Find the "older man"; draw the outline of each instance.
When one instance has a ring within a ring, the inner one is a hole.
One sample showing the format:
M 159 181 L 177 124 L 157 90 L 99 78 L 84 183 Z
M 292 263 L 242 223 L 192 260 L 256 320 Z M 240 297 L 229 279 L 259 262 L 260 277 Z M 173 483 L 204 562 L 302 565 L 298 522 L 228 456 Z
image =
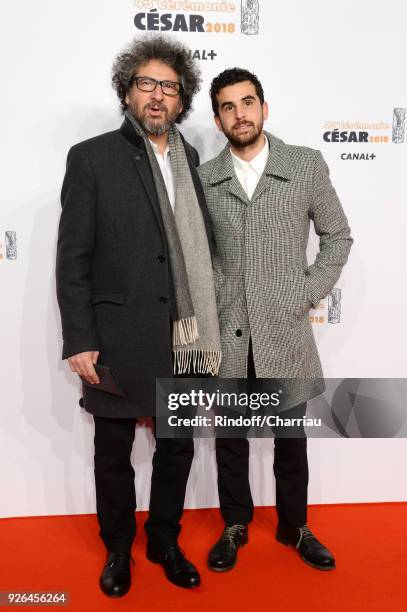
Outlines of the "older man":
M 224 71 L 212 81 L 211 100 L 216 124 L 230 142 L 219 155 L 202 166 L 199 170 L 214 228 L 217 250 L 214 264 L 222 350 L 221 376 L 235 378 L 277 378 L 321 379 L 322 371 L 308 313 L 333 288 L 347 259 L 352 241 L 344 212 L 329 178 L 327 166 L 320 152 L 308 148 L 288 145 L 262 129 L 269 114 L 261 84 L 255 75 L 244 69 L 236 68 Z M 276 480 L 276 501 L 278 517 L 277 540 L 295 546 L 305 562 L 318 569 L 327 570 L 335 566 L 334 557 L 314 536 L 307 525 L 307 498 L 308 468 L 305 436 L 289 437 L 276 435 L 274 469 Z M 224 532 L 209 554 L 209 568 L 215 571 L 227 571 L 236 564 L 238 547 L 248 541 L 248 523 L 252 520 L 253 506 L 248 477 L 249 448 L 248 439 L 217 437 L 216 444 L 220 505 L 225 524 Z M 309 266 L 305 257 L 311 220 L 320 239 L 320 249 L 315 261 Z M 305 383 L 298 392 L 291 413 L 295 418 L 304 416 L 311 385 Z
M 205 200 L 195 167 L 200 162 L 196 150 L 186 142 L 176 127 L 187 115 L 200 82 L 199 73 L 185 46 L 168 38 L 159 37 L 137 39 L 116 60 L 113 67 L 113 83 L 125 117 L 120 129 L 77 144 L 70 150 L 62 193 L 62 212 L 59 230 L 57 260 L 57 286 L 64 340 L 63 358 L 68 359 L 71 370 L 83 377 L 84 408 L 95 417 L 95 472 L 97 511 L 101 536 L 109 554 L 99 584 L 106 595 L 116 597 L 126 594 L 131 584 L 130 562 L 132 542 L 136 531 L 134 472 L 130 459 L 137 415 L 153 415 L 155 410 L 155 382 L 157 377 L 171 377 L 173 373 L 192 376 L 217 373 L 220 359 L 220 342 L 210 252 L 211 234 Z M 199 586 L 199 574 L 177 545 L 187 481 L 193 456 L 193 439 L 157 439 L 154 456 L 149 517 L 146 526 L 148 537 L 147 557 L 164 567 L 168 579 L 180 587 Z M 105 373 L 111 386 L 105 387 L 95 368 L 95 363 L 109 368 Z

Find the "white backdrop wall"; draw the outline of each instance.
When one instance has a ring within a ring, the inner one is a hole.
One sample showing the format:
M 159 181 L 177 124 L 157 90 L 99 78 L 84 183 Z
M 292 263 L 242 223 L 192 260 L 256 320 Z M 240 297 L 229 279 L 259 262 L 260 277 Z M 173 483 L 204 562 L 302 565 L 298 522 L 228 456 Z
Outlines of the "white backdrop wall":
M 200 15 L 206 29 L 234 23 L 235 32 L 176 32 L 177 37 L 209 59 L 200 59 L 204 82 L 190 119 L 181 127 L 185 135 L 198 148 L 203 162 L 219 152 L 225 141 L 213 124 L 208 95 L 210 80 L 224 68 L 239 65 L 255 71 L 262 82 L 272 111 L 266 127 L 287 142 L 321 149 L 331 169 L 331 175 L 349 219 L 355 242 L 349 261 L 338 284 L 342 297 L 340 323 L 329 324 L 327 300 L 311 315 L 326 377 L 405 377 L 407 289 L 405 279 L 407 133 L 403 142 L 392 142 L 393 109 L 407 107 L 407 83 L 405 75 L 407 6 L 403 0 L 331 0 L 259 0 L 259 33 L 248 35 L 240 32 L 241 1 L 201 3 L 139 0 L 71 0 L 68 4 L 48 0 L 3 2 L 0 29 L 2 86 L 1 111 L 0 304 L 1 516 L 14 516 L 94 512 L 92 418 L 78 407 L 79 382 L 61 359 L 61 332 L 55 293 L 54 266 L 60 190 L 68 147 L 79 141 L 118 127 L 121 121 L 118 102 L 110 86 L 110 69 L 115 54 L 140 31 L 134 25 L 134 15 L 158 8 L 157 15 Z M 407 439 L 309 440 L 310 503 L 407 500 L 407 481 L 399 479 L 399 467 L 405 463 Z M 196 457 L 188 486 L 187 507 L 217 506 L 213 441 L 203 440 L 196 443 Z M 252 441 L 251 480 L 256 505 L 274 504 L 272 440 Z M 147 508 L 153 443 L 149 429 L 139 427 L 133 452 L 139 508 Z M 370 142 L 326 142 L 322 134 L 335 128 L 359 133 L 367 123 Z M 17 259 L 7 247 L 5 232 L 17 232 Z M 340 159 L 348 153 L 375 154 L 375 159 L 361 160 Z M 309 253 L 312 260 L 318 241 L 311 235 Z M 213 11 L 215 3 L 230 11 Z M 359 125 L 350 131 L 345 122 Z

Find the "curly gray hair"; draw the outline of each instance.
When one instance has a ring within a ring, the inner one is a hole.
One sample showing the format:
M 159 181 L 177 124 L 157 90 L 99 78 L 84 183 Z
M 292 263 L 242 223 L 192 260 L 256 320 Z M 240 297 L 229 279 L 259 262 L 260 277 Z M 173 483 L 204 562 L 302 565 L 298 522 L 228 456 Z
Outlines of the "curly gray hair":
M 201 71 L 196 61 L 191 58 L 189 50 L 183 43 L 162 35 L 148 35 L 134 40 L 116 57 L 112 67 L 112 85 L 115 90 L 120 101 L 122 113 L 128 108 L 125 98 L 132 85 L 131 79 L 137 72 L 140 66 L 152 60 L 158 60 L 172 67 L 179 77 L 182 85 L 181 94 L 183 109 L 176 119 L 177 124 L 181 122 L 190 112 L 193 98 L 200 88 L 201 82 Z

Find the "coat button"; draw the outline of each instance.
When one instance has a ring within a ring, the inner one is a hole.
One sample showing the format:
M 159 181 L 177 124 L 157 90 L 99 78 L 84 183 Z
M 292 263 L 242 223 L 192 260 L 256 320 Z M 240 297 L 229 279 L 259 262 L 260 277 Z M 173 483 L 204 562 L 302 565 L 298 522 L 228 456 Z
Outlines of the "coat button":
M 158 257 L 157 256 L 159 262 L 162 263 L 165 261 L 165 256 L 164 256 L 161 254 L 159 254 Z
M 168 301 L 166 297 L 162 296 L 159 299 L 160 302 L 163 303 L 167 303 L 167 301 Z
M 237 329 L 235 332 L 235 334 L 237 337 L 241 337 L 242 335 L 242 331 L 241 329 Z

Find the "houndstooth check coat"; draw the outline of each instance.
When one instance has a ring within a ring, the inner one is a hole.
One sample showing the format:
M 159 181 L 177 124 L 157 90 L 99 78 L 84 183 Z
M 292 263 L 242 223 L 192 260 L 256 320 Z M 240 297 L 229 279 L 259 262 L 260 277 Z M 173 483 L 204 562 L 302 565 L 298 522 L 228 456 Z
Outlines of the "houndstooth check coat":
M 214 230 L 216 249 L 214 261 L 215 281 L 222 345 L 222 361 L 220 377 L 243 378 L 247 376 L 247 360 L 249 340 L 251 335 L 256 376 L 260 378 L 272 378 L 276 377 L 318 379 L 322 377 L 322 370 L 308 314 L 310 308 L 315 307 L 333 288 L 347 259 L 353 241 L 344 211 L 329 178 L 328 168 L 320 152 L 306 147 L 286 145 L 283 141 L 265 132 L 270 144 L 270 151 L 265 170 L 250 201 L 235 174 L 229 145 L 215 158 L 202 165 L 198 171 L 203 185 Z M 319 252 L 314 262 L 308 266 L 306 254 L 311 219 L 319 238 Z M 298 401 L 305 401 L 309 397 L 300 397 Z

